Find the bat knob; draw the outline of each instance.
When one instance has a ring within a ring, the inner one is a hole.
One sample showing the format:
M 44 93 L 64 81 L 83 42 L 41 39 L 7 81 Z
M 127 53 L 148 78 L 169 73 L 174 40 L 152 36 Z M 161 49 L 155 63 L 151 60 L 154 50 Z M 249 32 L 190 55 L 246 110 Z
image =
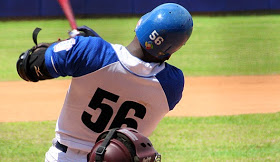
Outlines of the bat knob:
M 80 34 L 80 32 L 78 30 L 74 29 L 68 33 L 71 38 L 72 38 Z

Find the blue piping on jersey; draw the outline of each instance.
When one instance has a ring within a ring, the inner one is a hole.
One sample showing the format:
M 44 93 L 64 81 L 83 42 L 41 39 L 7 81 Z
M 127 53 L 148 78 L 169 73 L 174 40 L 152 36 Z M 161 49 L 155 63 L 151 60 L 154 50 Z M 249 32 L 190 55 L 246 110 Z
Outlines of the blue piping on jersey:
M 122 62 L 123 61 L 119 61 L 122 66 L 129 72 L 132 74 L 138 76 L 136 77 L 149 78 L 156 76 L 158 74 L 145 75 L 147 76 L 136 74 L 138 73 L 135 73 L 125 66 Z

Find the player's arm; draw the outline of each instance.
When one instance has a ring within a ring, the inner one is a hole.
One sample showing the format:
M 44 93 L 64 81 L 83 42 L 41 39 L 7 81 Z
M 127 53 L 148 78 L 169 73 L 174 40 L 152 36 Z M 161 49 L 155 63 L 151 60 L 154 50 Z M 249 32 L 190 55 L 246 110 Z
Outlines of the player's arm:
M 47 50 L 53 50 L 54 46 L 56 45 L 60 43 L 61 46 L 65 45 L 65 42 L 69 42 L 69 40 L 65 40 L 65 41 L 50 43 L 42 43 L 35 46 L 21 54 L 17 62 L 17 69 L 19 76 L 23 79 L 27 81 L 36 82 L 40 80 L 43 80 L 55 78 L 61 76 L 71 75 L 71 73 L 68 68 L 64 70 L 63 68 L 55 67 L 55 63 L 59 66 L 58 64 L 67 64 L 69 60 L 67 60 L 68 56 L 66 56 L 71 54 L 71 51 L 65 50 L 67 51 L 61 52 L 60 51 L 61 57 L 62 58 L 56 58 L 60 60 L 61 61 L 62 60 L 65 62 L 61 62 L 57 61 L 55 62 L 53 57 L 49 55 L 45 55 L 47 54 Z M 78 30 L 81 30 L 82 36 L 88 37 L 89 36 L 99 36 L 96 32 L 89 28 L 85 26 L 83 26 L 78 28 Z M 53 70 L 54 71 L 56 72 L 54 76 Z M 37 37 L 36 39 L 35 37 L 36 41 L 33 42 L 37 42 Z M 58 70 L 61 70 L 59 74 Z M 58 48 L 60 46 L 59 45 L 56 47 Z M 47 60 L 51 59 L 51 61 Z M 34 35 L 33 38 L 34 39 Z

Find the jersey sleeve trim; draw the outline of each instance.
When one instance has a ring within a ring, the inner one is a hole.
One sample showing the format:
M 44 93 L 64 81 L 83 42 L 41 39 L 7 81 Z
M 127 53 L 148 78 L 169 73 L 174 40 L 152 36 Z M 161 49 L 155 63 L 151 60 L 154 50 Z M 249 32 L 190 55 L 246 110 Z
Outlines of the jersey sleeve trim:
M 52 77 L 56 78 L 60 76 L 56 67 L 53 56 L 52 57 L 52 52 L 50 51 L 54 48 L 52 47 L 57 43 L 55 43 L 51 45 L 47 50 L 45 54 L 45 64 L 47 68 L 48 71 Z

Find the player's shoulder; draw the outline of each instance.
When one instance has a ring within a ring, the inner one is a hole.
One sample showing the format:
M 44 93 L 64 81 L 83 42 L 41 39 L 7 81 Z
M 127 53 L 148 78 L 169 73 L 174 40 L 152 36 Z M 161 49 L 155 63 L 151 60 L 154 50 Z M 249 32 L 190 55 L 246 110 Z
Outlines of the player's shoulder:
M 164 81 L 169 82 L 168 85 L 176 89 L 181 90 L 183 89 L 184 85 L 184 75 L 182 71 L 178 68 L 170 64 L 166 63 L 165 64 L 165 68 L 159 73 L 159 77 L 157 78 L 165 78 L 162 80 L 166 80 Z
M 169 78 L 169 80 L 179 80 L 184 81 L 184 75 L 182 71 L 183 70 L 181 70 L 173 65 L 166 63 L 165 64 L 165 68 L 157 75 L 164 75 L 164 76 Z
M 182 94 L 184 87 L 184 76 L 182 71 L 178 68 L 174 66 L 167 63 L 165 63 L 165 68 L 160 72 L 156 75 L 156 77 L 161 85 L 166 95 L 170 110 L 172 110 L 175 106 L 181 99 L 182 98 Z

